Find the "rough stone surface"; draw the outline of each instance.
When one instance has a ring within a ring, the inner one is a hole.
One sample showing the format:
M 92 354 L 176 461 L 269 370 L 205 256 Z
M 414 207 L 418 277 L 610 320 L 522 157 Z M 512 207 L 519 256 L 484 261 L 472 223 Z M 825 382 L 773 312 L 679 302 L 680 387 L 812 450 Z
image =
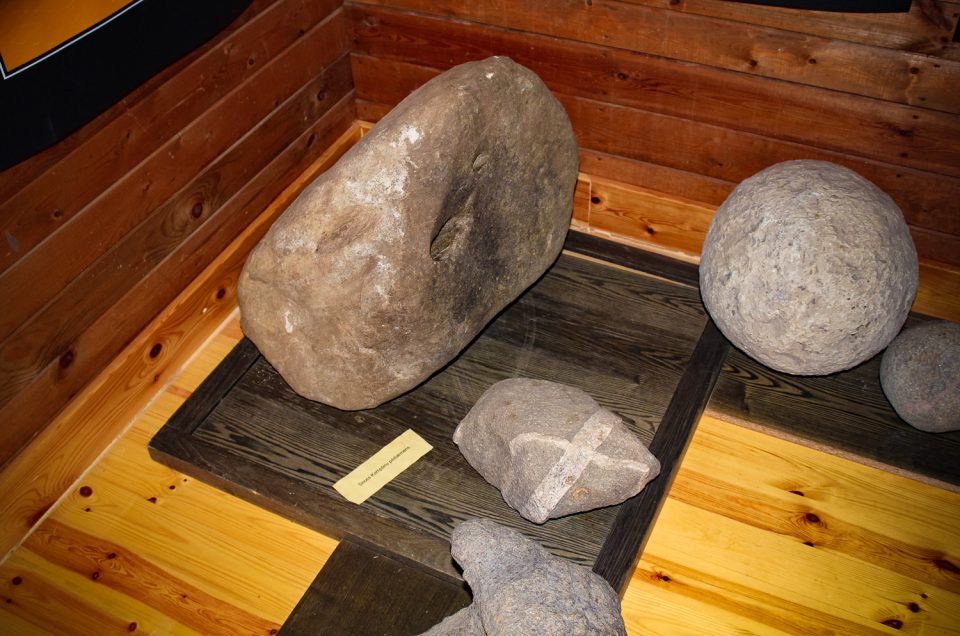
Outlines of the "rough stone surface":
M 960 430 L 960 324 L 946 321 L 934 321 L 906 329 L 895 338 L 884 353 L 881 363 L 880 380 L 884 393 L 900 417 L 916 428 L 930 432 L 944 432 Z
M 426 632 L 421 636 L 485 636 L 486 632 L 481 621 L 475 604 L 472 604 L 447 617 L 442 621 Z
M 489 482 L 499 489 L 505 501 L 527 519 L 536 523 L 590 509 L 617 504 L 635 495 L 660 472 L 659 462 L 617 415 L 603 408 L 579 388 L 543 380 L 517 378 L 497 382 L 485 392 L 455 430 L 453 439 L 466 459 Z
M 606 581 L 588 569 L 552 555 L 540 545 L 517 532 L 486 519 L 464 521 L 453 530 L 451 552 L 463 569 L 463 575 L 473 592 L 474 603 L 425 633 L 431 636 L 443 636 L 457 634 L 475 634 L 491 636 L 579 636 L 626 635 L 617 594 Z M 482 629 L 476 632 L 477 621 Z
M 850 170 L 828 162 L 803 160 L 778 163 L 743 181 L 722 204 L 712 222 L 704 244 L 700 268 L 701 291 L 706 308 L 724 335 L 736 346 L 768 367 L 792 374 L 825 375 L 853 367 L 880 352 L 895 337 L 905 321 L 917 290 L 918 274 L 917 255 L 901 211 L 888 196 L 871 183 Z
M 578 168 L 578 152 L 570 123 L 561 105 L 534 73 L 501 56 L 458 66 L 428 82 L 398 105 L 334 166 L 311 184 L 277 221 L 249 257 L 238 285 L 243 330 L 296 392 L 343 409 L 371 408 L 412 388 L 453 358 L 498 312 L 538 278 L 558 256 L 570 221 Z

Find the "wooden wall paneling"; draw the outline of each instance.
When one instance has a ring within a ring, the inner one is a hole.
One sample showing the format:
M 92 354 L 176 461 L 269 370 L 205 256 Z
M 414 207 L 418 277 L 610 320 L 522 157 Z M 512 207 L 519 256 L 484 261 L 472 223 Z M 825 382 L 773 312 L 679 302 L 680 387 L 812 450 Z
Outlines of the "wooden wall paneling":
M 382 9 L 355 9 L 353 20 L 357 53 L 441 68 L 496 54 L 506 55 L 537 73 L 553 91 L 668 115 L 941 174 L 960 177 L 960 118 L 953 115 L 789 82 L 753 77 L 712 67 L 539 35 Z
M 627 3 L 616 0 L 561 0 L 548 4 L 502 0 L 485 1 L 455 0 L 439 4 L 430 0 L 370 0 L 364 4 L 390 7 L 614 47 L 761 76 L 955 113 L 960 112 L 960 95 L 955 87 L 960 71 L 960 62 L 910 52 L 860 44 L 728 20 Z
M 938 231 L 924 233 L 919 244 L 921 255 L 941 259 L 949 263 L 960 264 L 960 220 L 953 211 L 960 194 L 960 179 L 910 169 L 690 120 L 605 102 L 557 93 L 571 119 L 581 148 L 707 177 L 715 181 L 737 183 L 773 163 L 800 158 L 832 161 L 851 168 L 872 181 L 895 200 L 912 226 L 934 225 Z M 439 69 L 382 58 L 353 55 L 354 78 L 358 96 L 365 102 L 393 105 L 415 88 L 439 73 Z M 376 109 L 366 103 L 358 106 L 361 116 L 377 116 Z
M 727 197 L 735 185 L 731 182 L 623 157 L 585 148 L 580 148 L 580 170 L 585 173 L 660 192 L 668 195 L 677 196 L 706 205 L 719 206 Z
M 181 72 L 209 54 L 211 50 L 220 50 L 221 55 L 225 53 L 219 45 L 236 37 L 240 28 L 257 17 L 278 0 L 253 0 L 249 6 L 227 27 L 202 46 L 173 63 L 150 78 L 117 103 L 76 131 L 56 144 L 19 163 L 0 172 L 0 202 L 4 202 L 99 133 L 104 128 L 119 118 L 142 101 L 150 99 L 155 91 Z
M 895 13 L 849 13 L 765 6 L 722 0 L 622 0 L 627 3 L 749 23 L 761 26 L 893 49 L 913 52 L 956 60 L 960 50 L 951 40 L 958 21 L 958 3 L 939 0 L 912 3 L 909 12 Z
M 253 187 L 290 183 L 266 208 L 252 206 L 255 212 L 264 209 L 226 249 L 221 250 L 210 265 L 184 288 L 173 285 L 180 293 L 111 363 L 95 382 L 85 387 L 29 445 L 0 470 L 0 555 L 8 553 L 22 539 L 156 392 L 208 337 L 235 308 L 235 286 L 247 254 L 260 239 L 273 221 L 313 178 L 332 165 L 360 136 L 357 126 L 352 126 L 338 138 L 329 141 L 324 133 L 313 148 L 327 148 L 307 169 L 291 179 L 278 170 L 257 181 Z M 353 117 L 352 96 L 348 95 L 327 117 L 340 117 L 346 123 Z M 87 330 L 94 337 L 99 337 L 119 322 L 106 315 L 96 332 Z M 126 309 L 133 310 L 138 300 L 131 297 Z M 305 144 L 310 135 L 306 135 L 296 143 Z
M 116 106 L 114 118 L 91 132 L 86 126 L 56 146 L 72 149 L 65 156 L 13 192 L 0 198 L 0 231 L 7 240 L 0 244 L 0 272 L 5 271 L 48 236 L 62 228 L 81 210 L 153 153 L 163 144 L 173 138 L 231 91 L 246 81 L 332 11 L 336 3 L 332 0 L 314 3 L 307 0 L 280 0 L 245 22 L 224 41 L 211 43 L 195 54 L 193 61 L 171 76 L 168 69 L 162 72 L 164 81 L 148 80 L 145 95 L 140 92 Z M 17 172 L 19 165 L 1 173 L 0 182 L 7 183 L 7 172 Z M 30 159 L 21 164 L 36 165 L 40 160 Z M 83 140 L 76 148 L 75 138 Z
M 14 335 L 0 345 L 0 359 L 6 363 L 3 368 L 9 372 L 15 359 L 9 352 L 12 346 L 18 351 L 31 351 L 36 363 L 60 354 L 73 337 L 185 239 L 192 232 L 204 224 L 269 161 L 352 88 L 348 60 L 342 55 L 340 62 L 322 72 L 269 114 L 249 132 L 197 174 L 186 186 L 159 206 L 144 220 L 83 271 L 43 308 L 27 318 Z
M 208 218 L 193 219 L 194 199 L 186 198 L 185 205 L 167 206 L 125 239 L 73 283 L 29 325 L 21 337 L 14 337 L 12 346 L 29 347 L 37 369 L 0 410 L 8 425 L 0 433 L 0 462 L 5 461 L 43 425 L 80 387 L 121 351 L 124 345 L 219 253 L 284 186 L 300 174 L 317 148 L 324 148 L 352 123 L 355 116 L 346 55 L 325 75 L 307 85 L 290 104 L 296 109 L 282 108 L 244 139 L 262 141 L 259 137 L 285 132 L 287 122 L 311 125 L 257 174 L 247 174 L 243 182 L 230 173 L 230 167 L 240 165 L 233 153 L 195 181 L 201 186 L 235 177 L 240 190 L 225 193 L 217 207 L 211 207 Z M 317 120 L 310 112 L 312 106 L 330 110 Z M 307 107 L 307 116 L 290 116 L 292 111 Z M 247 144 L 239 144 L 238 151 L 244 153 Z M 0 345 L 0 355 L 8 350 Z M 109 275 L 126 272 L 123 277 Z
M 5 338 L 85 268 L 183 186 L 198 172 L 227 149 L 269 113 L 348 47 L 342 10 L 338 11 L 306 33 L 291 46 L 157 149 L 150 157 L 99 196 L 60 231 L 56 232 L 0 275 L 0 297 L 16 298 L 17 302 L 0 317 L 0 339 Z M 0 404 L 7 391 L 0 389 Z
M 358 118 L 371 122 L 377 122 L 389 112 L 393 106 L 388 104 L 370 101 L 362 99 L 358 99 L 356 105 Z
M 664 251 L 684 260 L 699 260 L 702 244 L 717 207 L 699 202 L 605 179 L 592 177 L 589 216 L 589 223 L 591 231 L 617 236 L 639 239 L 646 245 Z

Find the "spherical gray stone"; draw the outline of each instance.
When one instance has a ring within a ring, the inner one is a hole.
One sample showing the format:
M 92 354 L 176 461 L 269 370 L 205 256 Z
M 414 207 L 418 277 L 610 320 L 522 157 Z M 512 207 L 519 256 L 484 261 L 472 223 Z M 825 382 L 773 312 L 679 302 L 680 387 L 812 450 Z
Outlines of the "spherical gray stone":
M 828 162 L 801 160 L 778 163 L 741 182 L 717 211 L 705 240 L 700 267 L 702 301 L 718 327 L 735 346 L 772 369 L 799 375 L 825 375 L 853 367 L 882 351 L 901 329 L 914 299 L 918 281 L 917 254 L 901 211 L 885 193 L 851 170 Z
M 918 429 L 930 432 L 946 432 L 960 429 L 960 324 L 944 321 L 934 321 L 904 330 L 890 345 L 884 353 L 880 370 L 881 385 L 889 401 L 901 418 Z

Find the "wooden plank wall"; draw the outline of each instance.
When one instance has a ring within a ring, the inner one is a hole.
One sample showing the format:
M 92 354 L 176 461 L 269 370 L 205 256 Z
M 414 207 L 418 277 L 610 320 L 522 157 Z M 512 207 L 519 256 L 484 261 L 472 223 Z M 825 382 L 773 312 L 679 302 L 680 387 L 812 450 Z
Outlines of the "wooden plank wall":
M 695 259 L 713 212 L 735 184 L 774 162 L 800 158 L 829 160 L 852 168 L 888 192 L 904 211 L 922 259 L 960 267 L 960 65 L 960 44 L 953 42 L 960 2 L 914 2 L 910 14 L 842 14 L 794 10 L 715 0 L 558 0 L 548 3 L 527 0 L 371 0 L 347 3 L 354 36 L 353 70 L 360 118 L 376 121 L 405 95 L 437 73 L 459 63 L 496 54 L 507 55 L 538 73 L 568 110 L 581 146 L 581 170 L 590 178 L 590 205 L 575 220 L 588 230 L 638 241 Z
M 10 460 L 65 404 L 107 364 L 326 148 L 351 126 L 355 118 L 348 23 L 340 0 L 254 0 L 249 9 L 213 40 L 148 81 L 120 103 L 54 147 L 0 173 L 0 371 L 0 466 Z M 164 356 L 162 343 L 149 350 L 150 359 Z

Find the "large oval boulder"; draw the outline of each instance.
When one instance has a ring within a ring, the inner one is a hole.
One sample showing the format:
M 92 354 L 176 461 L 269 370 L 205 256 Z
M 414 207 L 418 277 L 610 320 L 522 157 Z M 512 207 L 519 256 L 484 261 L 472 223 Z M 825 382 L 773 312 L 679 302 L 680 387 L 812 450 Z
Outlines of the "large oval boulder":
M 349 410 L 373 407 L 414 387 L 457 355 L 499 311 L 535 281 L 557 257 L 569 225 L 578 169 L 578 153 L 570 122 L 560 104 L 535 74 L 502 56 L 457 66 L 425 84 L 400 103 L 330 169 L 308 187 L 271 228 L 247 260 L 238 286 L 242 329 L 296 392 L 311 399 Z
M 867 180 L 847 168 L 824 161 L 797 160 L 780 163 L 763 170 L 739 184 L 716 212 L 704 243 L 700 268 L 701 293 L 707 310 L 725 336 L 746 353 L 771 368 L 797 375 L 826 375 L 855 366 L 883 350 L 900 330 L 909 312 L 918 284 L 918 257 L 902 213 L 889 196 Z

